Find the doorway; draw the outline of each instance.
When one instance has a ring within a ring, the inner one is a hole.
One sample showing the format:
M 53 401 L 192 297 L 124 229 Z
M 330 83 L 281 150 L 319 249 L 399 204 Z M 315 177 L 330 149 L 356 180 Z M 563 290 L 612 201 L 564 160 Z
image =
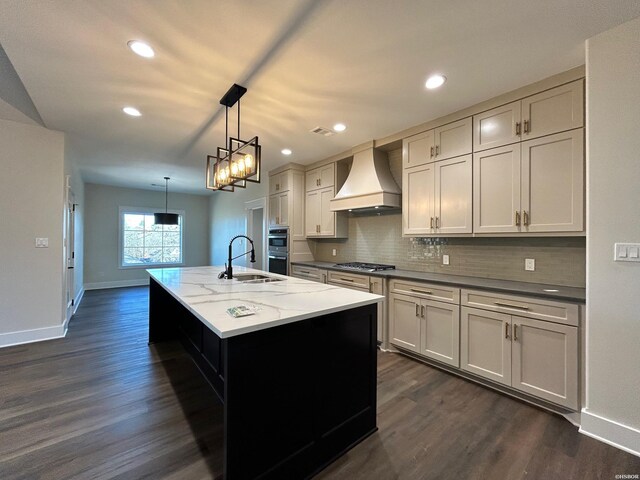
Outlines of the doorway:
M 254 243 L 256 258 L 255 264 L 251 265 L 247 256 L 246 258 L 246 266 L 266 271 L 268 269 L 266 261 L 267 257 L 266 251 L 267 241 L 267 225 L 266 202 L 266 197 L 262 197 L 245 203 L 246 229 L 246 235 L 252 239 Z
M 64 223 L 64 236 L 63 240 L 64 256 L 65 296 L 65 325 L 69 322 L 74 312 L 75 294 L 75 276 L 74 272 L 75 262 L 75 253 L 74 249 L 75 241 L 75 209 L 76 211 L 75 196 L 70 185 L 70 176 L 66 177 L 66 191 Z

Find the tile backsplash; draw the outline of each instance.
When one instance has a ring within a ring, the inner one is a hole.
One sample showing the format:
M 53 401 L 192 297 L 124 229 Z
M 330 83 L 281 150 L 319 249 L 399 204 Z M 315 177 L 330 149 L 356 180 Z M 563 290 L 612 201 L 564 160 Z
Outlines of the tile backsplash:
M 511 280 L 581 287 L 585 287 L 585 260 L 586 254 L 585 237 L 486 238 L 402 238 L 402 214 L 349 217 L 349 238 L 340 240 L 309 240 L 316 261 L 337 262 L 357 261 L 393 264 L 399 269 Z M 535 258 L 535 271 L 524 271 L 525 258 Z M 442 265 L 442 257 L 445 253 L 450 256 L 450 265 Z M 337 252 L 336 256 L 331 255 L 334 248 Z

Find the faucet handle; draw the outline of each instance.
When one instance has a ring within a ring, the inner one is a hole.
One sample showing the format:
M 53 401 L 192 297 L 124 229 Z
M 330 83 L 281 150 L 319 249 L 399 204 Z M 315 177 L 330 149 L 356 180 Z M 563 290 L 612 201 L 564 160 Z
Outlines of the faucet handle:
M 222 279 L 227 277 L 228 272 L 228 268 L 226 262 L 225 265 L 225 269 L 224 271 L 219 273 L 218 278 L 218 279 Z

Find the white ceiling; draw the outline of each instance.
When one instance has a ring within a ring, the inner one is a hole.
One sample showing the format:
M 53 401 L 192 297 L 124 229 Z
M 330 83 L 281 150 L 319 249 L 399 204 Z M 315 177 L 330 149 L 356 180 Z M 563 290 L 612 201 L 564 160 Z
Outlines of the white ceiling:
M 86 182 L 150 189 L 166 175 L 172 177 L 171 190 L 204 194 L 204 159 L 224 143 L 224 108 L 217 102 L 234 82 L 249 88 L 242 100 L 242 138 L 259 135 L 266 171 L 288 161 L 307 164 L 451 112 L 584 63 L 584 39 L 640 15 L 640 2 L 633 0 L 584 1 L 572 0 L 217 0 L 1 0 L 0 41 L 47 127 L 66 132 L 68 144 Z M 130 39 L 141 39 L 153 45 L 157 56 L 150 60 L 135 56 L 126 46 Z M 347 124 L 347 131 L 327 138 L 308 133 L 314 126 L 332 127 L 338 120 Z M 435 71 L 444 72 L 449 81 L 438 91 L 424 90 L 425 77 Z M 137 106 L 144 116 L 131 119 L 120 111 L 124 105 Z M 281 148 L 292 148 L 294 155 L 283 158 Z M 235 126 L 235 107 L 230 122 Z

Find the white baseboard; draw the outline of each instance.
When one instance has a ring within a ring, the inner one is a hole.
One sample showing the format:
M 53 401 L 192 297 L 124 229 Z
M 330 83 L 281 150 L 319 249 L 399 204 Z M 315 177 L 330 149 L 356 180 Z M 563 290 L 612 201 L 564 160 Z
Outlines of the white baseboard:
M 66 334 L 66 326 L 63 324 L 60 325 L 36 329 L 12 332 L 0 334 L 0 348 L 54 339 L 59 338 L 63 338 Z
M 105 289 L 126 287 L 135 286 L 143 286 L 149 284 L 149 279 L 147 278 L 145 279 L 125 280 L 104 282 L 86 283 L 84 285 L 84 290 L 90 290 Z
M 85 292 L 85 288 L 83 287 L 82 287 L 76 296 L 74 300 L 74 303 L 73 314 L 75 314 L 83 298 Z
M 582 410 L 580 432 L 586 435 L 634 455 L 640 456 L 640 430 L 625 425 L 603 417 L 589 412 L 586 408 Z

